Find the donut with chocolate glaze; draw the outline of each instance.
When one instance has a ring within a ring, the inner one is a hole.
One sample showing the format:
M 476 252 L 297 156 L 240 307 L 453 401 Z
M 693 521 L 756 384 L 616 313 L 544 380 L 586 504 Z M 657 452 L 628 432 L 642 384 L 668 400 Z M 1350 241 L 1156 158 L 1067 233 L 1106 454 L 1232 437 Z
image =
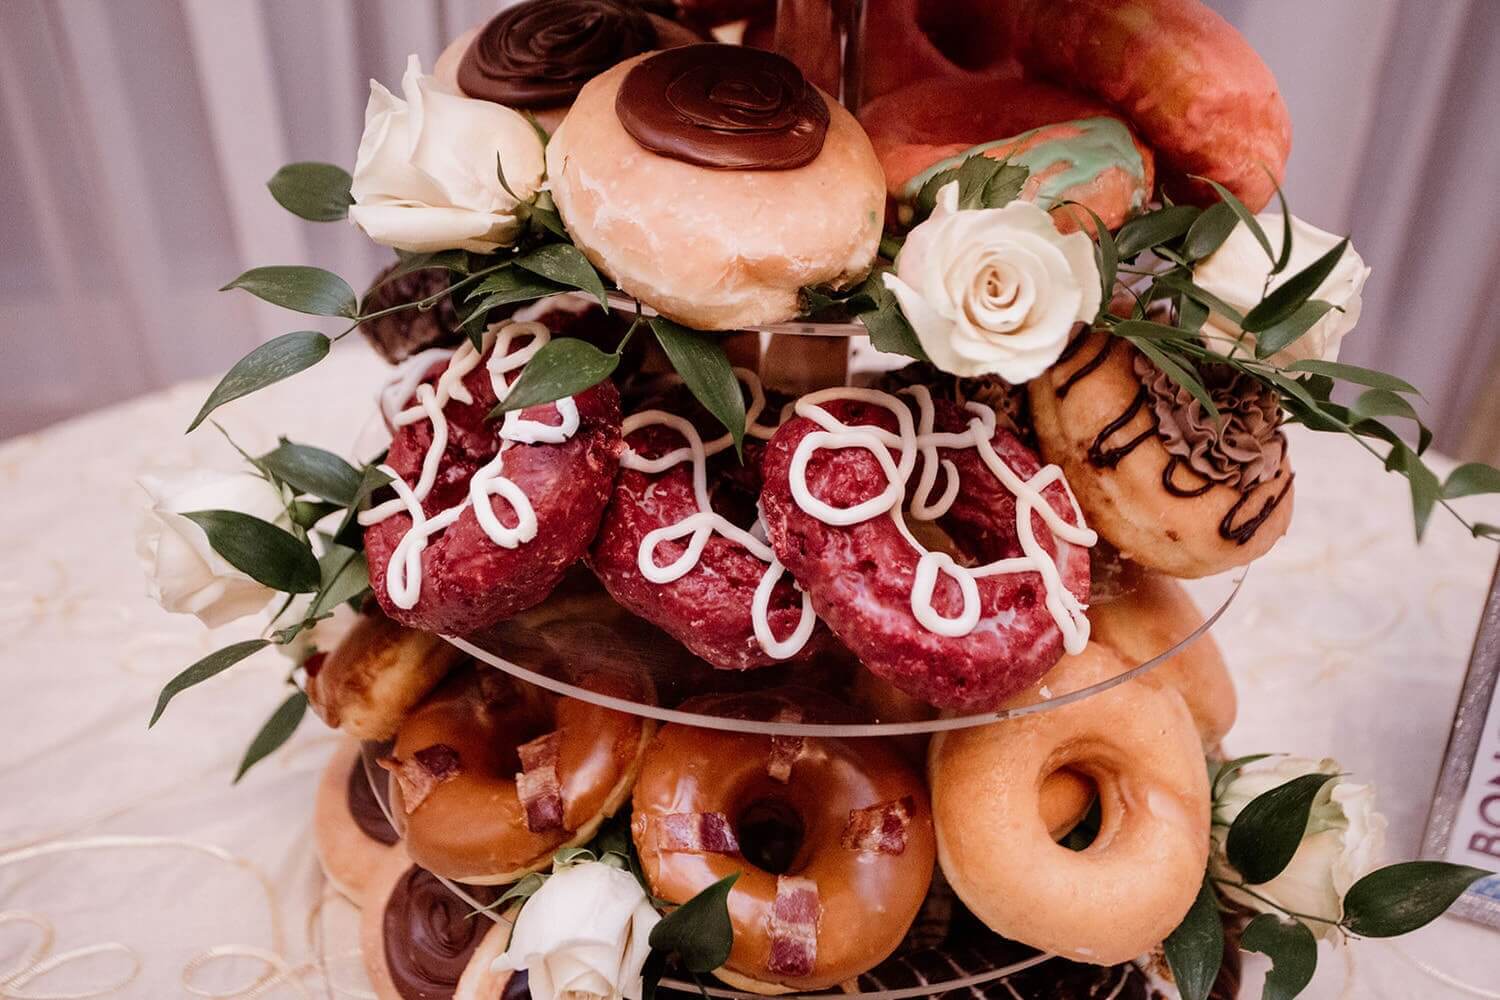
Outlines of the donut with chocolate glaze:
M 315 850 L 325 876 L 336 891 L 357 904 L 364 894 L 372 874 L 390 854 L 405 855 L 399 846 L 399 837 L 378 802 L 365 769 L 358 740 L 346 739 L 341 741 L 324 770 L 315 797 L 313 823 Z
M 584 83 L 622 60 L 649 51 L 696 43 L 704 40 L 696 31 L 623 0 L 528 0 L 507 7 L 484 24 L 462 33 L 439 55 L 433 75 L 452 92 L 531 112 L 548 132 L 556 128 Z
M 465 655 L 437 636 L 404 627 L 375 611 L 361 615 L 345 637 L 327 656 L 308 660 L 306 687 L 310 707 L 326 724 L 359 739 L 382 740 L 390 738 L 409 711 L 451 671 L 467 659 Z
M 571 698 L 562 698 L 487 667 L 456 673 L 409 716 L 397 733 L 391 755 L 380 762 L 389 772 L 390 805 L 410 859 L 436 874 L 471 884 L 503 885 L 547 866 L 556 850 L 588 842 L 600 825 L 627 800 L 653 727 L 649 721 Z M 574 683 L 591 691 L 636 700 L 649 696 L 641 682 L 627 675 L 597 669 L 579 674 Z
M 799 312 L 801 288 L 811 285 L 847 286 L 863 278 L 875 260 L 884 212 L 884 180 L 869 141 L 851 114 L 805 80 L 792 62 L 772 53 L 738 46 L 696 45 L 626 60 L 586 84 L 547 148 L 551 193 L 574 241 L 592 262 L 629 294 L 671 319 L 702 331 L 747 329 L 792 319 Z
M 933 836 L 926 792 L 919 774 L 878 741 L 759 736 L 668 724 L 649 747 L 633 797 L 632 836 L 653 895 L 679 905 L 728 874 L 741 873 L 727 899 L 734 935 L 731 957 L 714 975 L 733 986 L 762 994 L 831 988 L 877 965 L 899 946 L 926 896 L 933 869 Z
M 1220 428 L 1187 390 L 1180 388 L 1125 340 L 1101 330 L 1076 337 L 1047 373 L 1029 383 L 1032 417 L 1044 458 L 1061 466 L 1091 526 L 1126 558 L 1147 569 L 1177 577 L 1197 578 L 1244 565 L 1267 552 L 1289 526 L 1294 498 L 1293 477 L 1276 394 L 1225 365 L 1204 365 L 1199 372 L 1225 423 Z

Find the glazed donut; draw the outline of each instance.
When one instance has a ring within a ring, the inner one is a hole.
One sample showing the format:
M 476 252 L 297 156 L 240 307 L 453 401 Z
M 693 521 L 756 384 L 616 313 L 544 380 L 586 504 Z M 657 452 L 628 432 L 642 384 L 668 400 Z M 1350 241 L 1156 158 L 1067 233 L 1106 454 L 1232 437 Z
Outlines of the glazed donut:
M 1117 229 L 1152 197 L 1154 178 L 1152 153 L 1105 104 L 1042 84 L 1003 78 L 959 76 L 925 80 L 866 105 L 860 114 L 885 173 L 889 195 L 899 203 L 913 203 L 927 180 L 977 154 L 1025 165 L 1030 173 L 1019 197 L 1048 208 L 1061 232 L 1094 229 L 1088 214 L 1064 202 L 1077 201 L 1097 214 L 1109 229 Z
M 1243 565 L 1264 554 L 1287 529 L 1293 506 L 1293 478 L 1276 394 L 1224 365 L 1207 365 L 1200 373 L 1225 422 L 1221 431 L 1187 391 L 1177 386 L 1123 339 L 1098 331 L 1075 338 L 1051 369 L 1029 384 L 1032 415 L 1044 458 L 1061 466 L 1091 525 L 1128 559 L 1146 568 L 1177 577 L 1201 577 Z
M 454 675 L 411 714 L 398 731 L 391 755 L 380 762 L 390 773 L 390 805 L 410 859 L 437 874 L 473 884 L 504 884 L 546 867 L 557 849 L 587 842 L 628 797 L 653 725 L 643 719 L 570 698 L 559 698 L 487 667 Z M 597 669 L 576 679 L 578 685 L 599 693 L 638 699 L 644 694 L 638 681 Z
M 509 995 L 504 988 L 512 978 L 511 972 L 491 972 L 490 965 L 506 948 L 512 927 L 509 913 L 494 916 L 474 915 L 474 906 L 432 875 L 399 855 L 387 858 L 371 872 L 371 884 L 361 901 L 360 948 L 367 976 L 378 1000 L 494 1000 Z M 475 885 L 464 889 L 480 905 L 488 905 L 500 896 L 499 890 Z
M 863 35 L 861 98 L 865 103 L 923 79 L 971 75 L 1019 77 L 1019 68 L 997 42 L 1003 27 L 1002 5 L 988 0 L 865 0 L 865 28 Z
M 1126 961 L 1150 949 L 1177 926 L 1197 896 L 1208 859 L 1210 804 L 1205 761 L 1193 719 L 1176 691 L 1140 678 L 1072 704 L 1015 719 L 936 735 L 929 755 L 929 775 L 940 865 L 950 884 L 971 911 L 997 934 L 1075 960 L 1104 966 Z M 1098 785 L 1101 808 L 1101 829 L 1088 849 L 1077 853 L 1055 843 L 1040 814 L 1038 794 L 1048 776 L 1065 767 L 1083 773 Z M 1127 667 L 1107 648 L 1091 643 L 1081 654 L 1064 659 L 1048 677 L 1059 690 L 1073 690 L 1117 675 Z
M 786 321 L 798 314 L 800 289 L 814 285 L 846 286 L 862 279 L 874 262 L 882 227 L 885 183 L 865 132 L 847 111 L 806 82 L 793 63 L 775 54 L 738 46 L 698 44 L 625 61 L 586 84 L 546 150 L 551 193 L 573 239 L 594 264 L 631 295 L 673 320 L 704 330 L 730 330 Z M 742 106 L 744 94 L 760 94 L 764 105 Z
M 1123 594 L 1113 601 L 1092 604 L 1089 611 L 1095 641 L 1111 648 L 1128 666 L 1136 666 L 1174 646 L 1202 624 L 1204 617 L 1182 586 L 1171 579 L 1131 567 L 1126 570 Z M 1179 691 L 1193 716 L 1205 748 L 1217 747 L 1235 722 L 1237 701 L 1234 684 L 1211 633 L 1201 635 L 1186 648 L 1150 671 L 1148 676 Z
M 526 0 L 506 7 L 485 24 L 465 31 L 444 49 L 434 67 L 433 75 L 451 92 L 531 112 L 548 132 L 555 130 L 583 84 L 618 61 L 652 50 L 702 42 L 698 32 L 621 0 Z
M 324 873 L 333 888 L 347 898 L 357 903 L 363 895 L 372 873 L 391 854 L 405 855 L 398 845 L 399 837 L 376 798 L 360 752 L 360 742 L 346 738 L 338 746 L 324 770 L 315 797 L 313 823 L 315 850 Z
M 1265 207 L 1283 176 L 1291 141 L 1291 120 L 1272 73 L 1247 42 L 1226 20 L 1199 0 L 1010 0 L 992 7 L 1003 24 L 992 44 L 1016 58 L 1026 74 L 1091 94 L 1120 110 L 1156 153 L 1164 190 L 1175 200 L 1209 204 L 1219 200 L 1212 188 L 1190 176 L 1206 177 L 1225 185 L 1254 213 Z M 951 0 L 925 0 L 926 6 Z
M 748 436 L 743 464 L 735 455 L 727 432 L 705 443 L 700 428 L 713 418 L 693 411 L 696 422 L 682 415 L 684 390 L 668 394 L 660 408 L 650 405 L 628 416 L 622 426 L 627 447 L 606 513 L 588 556 L 589 564 L 616 602 L 674 636 L 695 654 L 720 669 L 747 669 L 812 654 L 821 644 L 813 640 L 817 622 L 807 595 L 798 592 L 753 524 L 759 492 L 758 457 L 774 428 L 758 422 L 767 402 L 755 373 L 737 370 L 750 392 L 747 416 Z
M 360 513 L 374 594 L 388 615 L 408 626 L 442 633 L 466 633 L 481 629 L 543 600 L 570 566 L 582 556 L 597 529 L 617 467 L 621 445 L 618 392 L 607 380 L 573 397 L 509 413 L 502 421 L 487 418 L 529 360 L 552 336 L 543 323 L 509 321 L 489 325 L 479 352 L 466 340 L 444 365 L 440 360 L 409 386 L 417 401 L 404 409 L 400 390 L 382 404 L 395 435 L 382 471 L 392 478 L 395 495 Z
M 727 902 L 735 934 L 729 961 L 715 974 L 734 987 L 762 993 L 827 989 L 879 964 L 900 944 L 926 895 L 933 868 L 933 840 L 926 793 L 919 775 L 876 740 L 807 739 L 726 733 L 675 724 L 664 726 L 650 747 L 635 789 L 632 835 L 653 895 L 680 904 L 722 877 L 741 872 Z
M 402 627 L 378 612 L 361 615 L 341 642 L 326 657 L 310 659 L 307 664 L 306 691 L 311 709 L 328 725 L 359 739 L 382 740 L 390 738 L 411 709 L 467 657 L 439 637 Z
M 1055 466 L 1046 468 L 1008 432 L 998 427 L 993 408 L 972 402 L 964 409 L 915 385 L 907 393 L 918 405 L 915 420 L 902 398 L 873 390 L 841 388 L 803 396 L 765 449 L 761 508 L 775 554 L 809 596 L 816 613 L 868 669 L 910 694 L 945 709 L 988 710 L 1047 671 L 1067 648 L 1081 648 L 1087 638 L 1088 546 L 1094 541 Z

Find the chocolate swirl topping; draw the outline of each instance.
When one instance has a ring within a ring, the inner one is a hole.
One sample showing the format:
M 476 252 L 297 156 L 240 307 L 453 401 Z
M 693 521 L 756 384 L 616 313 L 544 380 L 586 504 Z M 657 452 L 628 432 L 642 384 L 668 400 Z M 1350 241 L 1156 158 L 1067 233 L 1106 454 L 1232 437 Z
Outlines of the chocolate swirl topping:
M 472 907 L 426 870 L 413 866 L 398 880 L 387 901 L 383 916 L 383 934 L 386 963 L 398 995 L 409 1000 L 431 1000 L 451 998 L 464 970 L 491 924 L 489 918 L 472 916 Z M 485 904 L 499 896 L 498 890 L 472 887 L 468 891 Z
M 370 839 L 387 846 L 396 844 L 399 838 L 378 801 L 361 759 L 356 758 L 349 774 L 346 798 L 348 810 L 356 826 Z
M 460 89 L 469 96 L 523 108 L 552 107 L 570 102 L 590 79 L 624 59 L 658 47 L 658 34 L 647 13 L 621 0 L 530 0 L 502 11 L 484 27 L 461 58 L 457 78 Z
M 1246 491 L 1274 478 L 1280 470 L 1286 442 L 1280 430 L 1281 414 L 1277 395 L 1246 374 L 1223 365 L 1205 365 L 1201 372 L 1205 386 L 1223 418 L 1219 428 L 1198 400 L 1153 365 L 1144 355 L 1137 354 L 1133 361 L 1135 373 L 1147 390 L 1165 450 L 1202 480 Z
M 803 166 L 815 159 L 823 147 L 831 115 L 822 95 L 806 81 L 796 65 L 778 54 L 740 46 L 701 44 L 668 50 L 648 57 L 630 69 L 616 97 L 616 113 L 627 132 L 643 147 L 660 155 L 716 170 L 782 170 Z

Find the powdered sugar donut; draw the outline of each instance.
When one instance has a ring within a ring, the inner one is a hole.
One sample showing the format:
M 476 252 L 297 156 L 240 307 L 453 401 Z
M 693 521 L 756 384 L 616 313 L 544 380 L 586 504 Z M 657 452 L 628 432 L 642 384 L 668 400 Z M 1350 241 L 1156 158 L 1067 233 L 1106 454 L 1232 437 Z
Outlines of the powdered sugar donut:
M 910 388 L 917 417 L 899 397 L 869 389 L 835 388 L 803 397 L 768 445 L 763 462 L 762 512 L 775 554 L 805 589 L 819 615 L 870 670 L 905 691 L 940 707 L 965 710 L 987 709 L 1042 675 L 1067 649 L 1081 649 L 1089 633 L 1083 610 L 1089 587 L 1088 546 L 1095 542 L 1057 468 L 1043 466 L 1013 435 L 997 426 L 993 407 L 935 401 L 923 385 Z

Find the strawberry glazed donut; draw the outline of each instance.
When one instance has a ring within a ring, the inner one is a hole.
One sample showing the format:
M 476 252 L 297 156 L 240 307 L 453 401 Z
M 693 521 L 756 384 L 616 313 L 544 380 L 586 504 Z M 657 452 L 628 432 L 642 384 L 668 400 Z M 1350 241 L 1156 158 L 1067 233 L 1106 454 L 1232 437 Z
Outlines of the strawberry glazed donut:
M 674 724 L 664 727 L 649 748 L 633 797 L 632 834 L 651 893 L 678 905 L 727 875 L 741 873 L 727 899 L 734 935 L 730 957 L 714 974 L 734 987 L 760 993 L 821 990 L 843 983 L 880 963 L 900 945 L 925 898 L 933 872 L 934 844 L 927 794 L 919 773 L 878 740 L 782 737 L 731 733 Z
M 765 449 L 762 511 L 774 551 L 811 599 L 817 614 L 869 670 L 907 693 L 945 709 L 986 710 L 1043 675 L 1065 651 L 1081 650 L 1088 637 L 1089 550 L 1094 541 L 1058 467 L 1041 464 L 1012 434 L 998 427 L 994 408 L 971 402 L 962 408 L 917 385 L 904 391 L 916 403 L 917 417 L 901 398 L 872 389 L 836 388 L 804 396 Z
M 670 392 L 660 408 L 648 407 L 627 417 L 623 425 L 626 448 L 609 505 L 589 556 L 589 564 L 616 602 L 673 635 L 695 654 L 720 669 L 751 669 L 812 652 L 817 621 L 807 594 L 798 592 L 765 540 L 754 508 L 759 495 L 758 456 L 776 428 L 757 422 L 767 403 L 759 379 L 752 371 L 735 370 L 748 389 L 746 458 L 742 465 L 734 455 L 728 432 L 705 443 L 698 427 L 708 415 L 696 412 L 698 423 L 673 411 L 686 392 Z
M 467 633 L 486 627 L 541 602 L 585 551 L 599 524 L 617 468 L 621 445 L 618 391 L 605 381 L 575 396 L 506 414 L 503 420 L 488 417 L 532 356 L 551 338 L 550 329 L 538 321 L 509 321 L 489 326 L 480 351 L 465 341 L 445 363 L 434 363 L 419 379 L 382 396 L 382 408 L 395 436 L 382 470 L 396 495 L 360 514 L 374 595 L 390 618 L 410 627 L 438 633 Z M 403 395 L 415 390 L 416 403 L 404 408 Z

